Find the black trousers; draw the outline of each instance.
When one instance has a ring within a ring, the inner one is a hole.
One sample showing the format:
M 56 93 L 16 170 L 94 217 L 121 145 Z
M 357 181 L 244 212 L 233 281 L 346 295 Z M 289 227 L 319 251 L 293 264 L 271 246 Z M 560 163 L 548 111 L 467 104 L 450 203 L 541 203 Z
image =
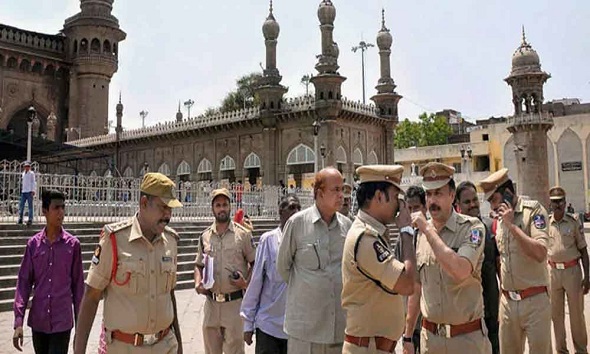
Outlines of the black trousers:
M 63 332 L 51 333 L 49 334 L 40 332 L 32 331 L 33 346 L 36 354 L 67 354 L 69 345 L 70 339 L 71 330 Z
M 287 354 L 287 339 L 281 339 L 270 335 L 263 332 L 259 329 L 256 329 L 256 343 L 255 354 Z

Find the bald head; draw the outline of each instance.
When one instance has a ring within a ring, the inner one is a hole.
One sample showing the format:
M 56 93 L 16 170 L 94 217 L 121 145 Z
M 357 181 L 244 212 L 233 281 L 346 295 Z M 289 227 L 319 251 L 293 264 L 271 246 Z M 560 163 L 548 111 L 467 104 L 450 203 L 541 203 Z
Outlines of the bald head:
M 323 212 L 330 214 L 334 214 L 341 208 L 343 201 L 343 191 L 344 179 L 341 173 L 335 167 L 328 167 L 321 170 L 316 174 L 314 184 L 314 198 L 316 202 L 316 206 Z

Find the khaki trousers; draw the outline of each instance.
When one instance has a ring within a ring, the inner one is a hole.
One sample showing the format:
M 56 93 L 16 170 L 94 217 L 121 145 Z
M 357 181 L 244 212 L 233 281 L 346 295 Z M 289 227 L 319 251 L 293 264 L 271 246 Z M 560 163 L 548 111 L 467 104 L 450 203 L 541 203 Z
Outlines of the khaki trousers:
M 564 324 L 565 318 L 565 297 L 567 297 L 570 321 L 570 328 L 576 354 L 587 354 L 587 333 L 586 324 L 584 316 L 584 301 L 582 289 L 582 279 L 583 277 L 581 267 L 577 266 L 561 270 L 552 268 L 550 272 L 551 278 L 551 299 L 552 317 L 557 353 L 568 353 L 566 341 L 566 329 Z
M 491 354 L 492 350 L 490 342 L 487 336 L 487 331 L 484 324 L 484 331 L 477 331 L 462 335 L 450 338 L 443 337 L 433 333 L 423 328 L 421 331 L 421 339 L 420 343 L 421 349 L 421 354 L 458 354 L 462 353 L 477 354 Z
M 288 354 L 342 354 L 343 343 L 322 344 L 324 343 L 314 343 L 300 340 L 293 337 L 289 337 L 288 342 Z
M 377 350 L 374 338 L 371 338 L 369 342 L 369 347 L 362 347 L 346 342 L 345 341 L 343 345 L 342 354 L 387 354 L 388 352 Z
M 151 346 L 144 346 L 136 347 L 130 344 L 115 340 L 107 340 L 106 351 L 109 354 L 177 354 L 178 348 L 178 343 L 172 329 L 161 341 Z
M 243 327 L 243 323 L 239 313 L 242 300 L 240 299 L 228 302 L 220 303 L 213 301 L 211 298 L 207 297 L 204 307 L 204 318 L 202 328 L 206 354 L 244 354 Z
M 551 307 L 548 293 L 543 293 L 518 301 L 512 301 L 502 294 L 500 302 L 500 327 L 499 331 L 500 343 L 500 353 L 505 354 L 522 354 L 524 350 L 525 339 L 528 340 L 529 348 L 529 353 L 542 354 L 551 354 L 552 350 L 551 335 Z

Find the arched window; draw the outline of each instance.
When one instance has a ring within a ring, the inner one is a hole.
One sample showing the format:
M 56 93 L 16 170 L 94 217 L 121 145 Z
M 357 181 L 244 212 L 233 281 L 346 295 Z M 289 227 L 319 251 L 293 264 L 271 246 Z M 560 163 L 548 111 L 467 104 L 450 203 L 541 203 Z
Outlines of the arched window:
M 123 176 L 129 178 L 130 178 L 134 177 L 134 173 L 132 168 L 128 166 L 124 171 Z
M 44 75 L 51 76 L 55 75 L 55 68 L 54 66 L 50 64 L 45 69 Z
M 368 156 L 368 164 L 371 165 L 378 164 L 378 160 L 377 155 L 374 150 L 370 152 Z
M 92 39 L 90 47 L 91 51 L 91 53 L 100 53 L 101 51 L 101 45 L 100 41 L 96 38 Z
M 258 155 L 253 152 L 246 157 L 246 158 L 244 162 L 244 169 L 255 168 L 260 168 L 261 166 L 261 161 Z
M 336 152 L 336 163 L 339 164 L 346 164 L 347 162 L 347 158 L 345 150 L 342 146 L 339 146 Z
M 166 163 L 162 163 L 158 169 L 158 172 L 163 174 L 167 176 L 170 176 L 171 172 L 171 170 L 168 164 Z
M 32 71 L 33 73 L 42 74 L 43 72 L 43 64 L 40 62 L 35 62 L 35 64 L 33 66 Z
M 356 148 L 353 153 L 352 161 L 355 167 L 356 166 L 362 166 L 363 164 L 363 158 L 361 150 L 358 148 Z
M 189 164 L 185 161 L 183 160 L 179 165 L 177 169 L 176 175 L 178 176 L 185 175 L 190 175 L 191 173 L 191 168 Z
M 220 171 L 228 171 L 235 170 L 236 166 L 235 161 L 231 156 L 227 155 L 221 160 L 220 165 Z
M 104 176 L 105 177 L 112 177 L 112 173 L 110 169 L 109 169 L 105 171 Z
M 7 62 L 7 67 L 10 68 L 17 68 L 18 64 L 18 62 L 16 58 L 12 57 L 10 57 Z
M 93 172 L 92 170 L 89 176 L 92 177 L 97 177 L 97 173 L 94 169 Z
M 315 154 L 313 150 L 308 146 L 303 144 L 299 144 L 299 145 L 292 149 L 288 155 L 287 160 L 287 165 L 315 164 Z
M 105 40 L 103 46 L 103 53 L 107 54 L 111 54 L 112 52 L 112 50 L 110 42 L 111 41 Z
M 88 53 L 88 40 L 85 38 L 83 38 L 80 42 L 80 51 L 81 53 L 86 54 Z
M 207 159 L 205 158 L 203 158 L 199 164 L 198 166 L 197 173 L 211 173 L 212 171 L 212 166 L 211 162 Z
M 20 64 L 19 69 L 19 70 L 23 72 L 27 72 L 30 71 L 30 63 L 27 59 L 23 59 Z

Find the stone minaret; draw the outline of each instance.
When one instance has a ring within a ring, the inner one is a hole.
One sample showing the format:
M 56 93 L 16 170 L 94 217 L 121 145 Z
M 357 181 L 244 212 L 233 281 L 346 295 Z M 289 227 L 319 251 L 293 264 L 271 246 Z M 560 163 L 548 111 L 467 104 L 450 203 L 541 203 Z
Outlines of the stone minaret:
M 394 164 L 394 142 L 395 128 L 398 122 L 398 103 L 402 96 L 395 92 L 396 86 L 391 76 L 390 58 L 391 54 L 391 48 L 393 41 L 392 35 L 385 24 L 385 11 L 383 8 L 382 13 L 382 25 L 381 29 L 378 33 L 376 40 L 379 49 L 380 63 L 380 68 L 381 76 L 376 87 L 378 93 L 371 98 L 375 103 L 380 117 L 390 120 L 385 129 L 386 142 L 385 163 L 390 164 Z
M 320 22 L 322 50 L 321 54 L 317 56 L 318 62 L 315 67 L 319 75 L 310 78 L 315 87 L 316 111 L 321 121 L 332 120 L 336 120 L 341 108 L 341 87 L 346 78 L 340 75 L 337 71 L 339 67 L 338 62 L 339 51 L 338 46 L 333 39 L 334 22 L 336 15 L 336 9 L 330 0 L 323 0 L 320 5 L 317 13 Z
M 522 42 L 513 55 L 511 74 L 504 80 L 512 87 L 512 99 L 514 106 L 514 115 L 508 119 L 508 129 L 513 135 L 515 147 L 516 161 L 518 171 L 511 171 L 513 177 L 517 173 L 517 192 L 540 202 L 547 208 L 549 204 L 548 195 L 549 186 L 547 142 L 547 131 L 553 127 L 553 120 L 551 115 L 543 110 L 543 85 L 551 76 L 542 70 L 539 57 L 537 53 L 527 41 L 523 26 Z
M 180 123 L 181 122 L 183 121 L 183 115 L 181 111 L 181 104 L 179 100 L 178 106 L 178 110 L 176 114 L 176 122 Z
M 73 64 L 70 74 L 70 89 L 68 122 L 69 128 L 81 128 L 74 134 L 69 134 L 70 139 L 75 139 L 105 134 L 107 131 L 109 86 L 111 78 L 118 68 L 118 44 L 126 38 L 126 34 L 120 29 L 118 19 L 111 14 L 113 0 L 80 0 L 81 12 L 69 18 L 65 22 L 63 32 L 68 39 L 68 58 Z
M 117 121 L 115 130 L 116 136 L 116 141 L 114 161 L 114 166 L 117 171 L 121 168 L 120 163 L 120 159 L 119 155 L 120 147 L 121 135 L 123 131 L 122 123 L 123 111 L 124 108 L 122 103 L 121 96 L 121 92 L 119 95 L 119 101 L 116 107 L 116 115 Z

